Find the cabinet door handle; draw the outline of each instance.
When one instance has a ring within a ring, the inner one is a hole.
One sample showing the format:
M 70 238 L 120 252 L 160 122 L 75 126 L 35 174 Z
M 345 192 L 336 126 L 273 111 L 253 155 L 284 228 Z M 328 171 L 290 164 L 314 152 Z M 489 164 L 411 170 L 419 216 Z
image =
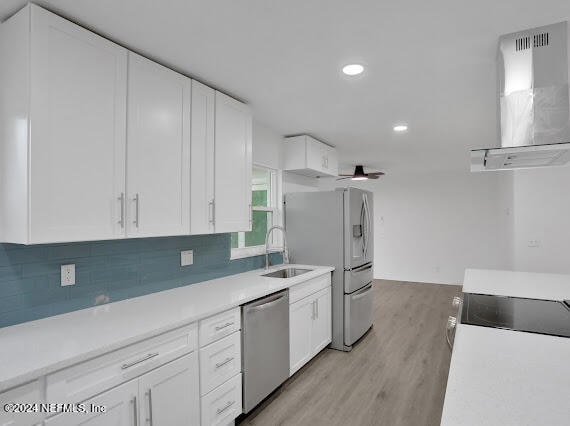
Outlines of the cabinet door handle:
M 221 326 L 217 326 L 215 327 L 215 331 L 219 331 L 230 326 L 234 324 L 234 322 L 229 322 Z
M 218 408 L 216 412 L 217 414 L 218 415 L 219 415 L 225 411 L 232 406 L 235 402 L 236 401 L 228 401 L 224 407 L 222 408 Z
M 125 210 L 125 195 L 122 191 L 120 197 L 116 198 L 120 201 L 120 220 L 117 222 L 120 224 L 121 228 L 124 228 L 125 224 L 124 218 Z
M 311 319 L 314 320 L 315 318 L 315 301 L 312 301 L 312 314 Z
M 217 369 L 227 364 L 233 360 L 235 358 L 233 357 L 229 357 L 224 360 L 224 361 L 215 364 L 215 368 Z
M 138 414 L 137 403 L 137 399 L 135 395 L 132 400 L 133 406 L 134 424 L 134 426 L 138 426 Z
M 139 214 L 140 200 L 139 193 L 137 193 L 133 199 L 133 200 L 135 203 L 135 219 L 133 222 L 138 229 L 139 225 Z
M 318 299 L 315 300 L 316 314 L 316 319 L 320 318 L 319 317 L 319 306 Z
M 215 202 L 216 201 L 212 200 L 207 204 L 209 205 L 209 209 L 208 213 L 209 217 L 209 223 L 214 224 L 215 218 Z
M 250 217 L 249 221 L 251 225 L 253 221 L 253 213 L 252 204 L 249 204 L 249 211 Z
M 149 415 L 147 419 L 148 423 L 149 421 L 150 426 L 152 426 L 153 422 L 152 409 L 152 400 L 151 389 L 148 389 L 147 396 L 148 394 L 148 399 L 149 409 L 148 413 Z
M 150 353 L 138 360 L 136 360 L 132 362 L 123 364 L 121 367 L 122 370 L 127 369 L 135 365 L 143 362 L 150 359 L 155 357 L 159 355 L 158 351 L 154 353 Z
M 353 300 L 357 300 L 367 296 L 369 292 L 371 292 L 373 288 L 372 285 L 372 283 L 370 283 L 367 285 L 362 289 L 352 294 L 351 299 Z

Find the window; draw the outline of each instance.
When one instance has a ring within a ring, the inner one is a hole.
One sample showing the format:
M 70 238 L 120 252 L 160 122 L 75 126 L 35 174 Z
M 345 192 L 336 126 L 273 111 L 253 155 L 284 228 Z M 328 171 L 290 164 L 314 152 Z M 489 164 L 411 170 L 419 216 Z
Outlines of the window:
M 265 237 L 268 229 L 275 224 L 279 223 L 278 220 L 279 211 L 277 207 L 278 194 L 277 193 L 277 171 L 259 166 L 254 166 L 252 173 L 252 230 L 248 232 L 239 232 L 231 234 L 231 258 L 237 258 L 257 255 L 265 253 Z M 276 234 L 271 245 L 276 244 L 278 236 Z

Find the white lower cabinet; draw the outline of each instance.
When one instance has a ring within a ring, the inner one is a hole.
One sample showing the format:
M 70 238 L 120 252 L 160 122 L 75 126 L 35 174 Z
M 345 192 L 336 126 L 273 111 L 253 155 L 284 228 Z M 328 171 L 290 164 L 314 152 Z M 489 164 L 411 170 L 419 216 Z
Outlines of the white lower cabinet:
M 83 402 L 85 409 L 89 412 L 83 413 L 63 413 L 47 419 L 44 424 L 47 426 L 73 426 L 78 425 L 101 426 L 110 426 L 137 425 L 139 413 L 138 384 L 138 380 L 132 380 L 105 392 L 92 399 Z M 97 407 L 105 407 L 104 411 L 101 409 L 97 410 Z M 90 412 L 93 406 L 95 412 Z
M 310 296 L 295 303 L 290 305 L 289 322 L 290 320 L 290 375 L 292 375 L 300 368 L 310 360 L 311 356 L 311 341 L 313 314 L 313 300 Z
M 290 304 L 290 375 L 292 375 L 323 349 L 331 342 L 332 334 L 331 309 L 331 287 L 329 286 Z
M 0 394 L 0 426 L 27 426 L 35 423 L 41 421 L 44 415 L 41 413 L 25 413 L 6 411 L 5 404 L 16 403 L 41 403 L 45 402 L 41 395 L 39 381 L 35 381 L 30 383 L 14 388 Z
M 201 403 L 201 426 L 213 426 L 233 424 L 234 419 L 242 413 L 242 375 L 240 373 L 211 392 L 202 398 Z
M 241 372 L 241 333 L 238 331 L 226 337 L 205 347 L 200 349 L 200 373 L 201 395 L 204 395 L 238 374 Z
M 114 387 L 151 371 L 196 350 L 198 345 L 197 324 L 193 323 L 165 333 L 161 335 L 139 342 L 48 375 L 46 379 L 46 398 L 48 402 L 56 402 L 83 401 Z
M 200 340 L 200 384 L 201 406 L 201 426 L 234 424 L 234 419 L 243 413 L 242 400 L 241 347 L 241 308 L 235 308 L 203 320 L 199 322 Z
M 198 364 L 197 353 L 193 352 L 154 370 L 142 376 L 111 389 L 83 402 L 87 413 L 62 413 L 44 421 L 46 426 L 64 426 L 93 425 L 109 426 L 146 425 L 167 425 L 194 426 L 200 424 Z M 96 407 L 105 407 L 104 411 L 100 409 Z M 96 412 L 90 412 L 92 407 Z
M 139 408 L 141 424 L 158 425 L 198 425 L 200 421 L 199 410 L 199 394 L 198 361 L 196 352 L 192 353 L 142 376 L 139 380 L 139 398 L 141 402 Z
M 315 310 L 315 317 L 312 323 L 311 348 L 313 353 L 315 354 L 319 352 L 332 342 L 332 319 L 331 315 L 332 301 L 332 297 L 331 289 L 330 287 L 315 294 L 314 298 Z

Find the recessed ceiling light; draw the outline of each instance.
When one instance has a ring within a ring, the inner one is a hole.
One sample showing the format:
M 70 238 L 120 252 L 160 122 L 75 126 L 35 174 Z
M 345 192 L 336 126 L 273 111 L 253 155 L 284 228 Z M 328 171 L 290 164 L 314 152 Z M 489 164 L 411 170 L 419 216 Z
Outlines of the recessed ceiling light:
M 344 66 L 342 69 L 343 73 L 350 76 L 354 76 L 362 73 L 364 69 L 363 65 L 357 64 L 351 64 Z
M 408 130 L 408 127 L 409 126 L 401 124 L 403 125 L 397 125 L 393 127 L 393 130 L 396 132 L 403 132 Z

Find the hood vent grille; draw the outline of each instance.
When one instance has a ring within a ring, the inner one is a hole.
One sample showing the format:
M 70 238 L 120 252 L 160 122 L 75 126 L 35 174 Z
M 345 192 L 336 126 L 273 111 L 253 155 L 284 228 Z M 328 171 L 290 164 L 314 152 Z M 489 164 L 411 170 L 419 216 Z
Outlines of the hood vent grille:
M 525 36 L 527 37 L 523 37 L 516 39 L 516 51 L 519 51 L 529 49 L 531 46 L 530 40 L 530 36 Z
M 549 32 L 545 32 L 540 34 L 534 34 L 533 39 L 532 47 L 536 48 L 540 47 L 549 46 Z M 520 37 L 520 38 L 516 39 L 515 44 L 515 50 L 518 51 L 526 50 L 531 48 L 531 36 Z
M 548 46 L 549 44 L 549 34 L 550 33 L 547 32 L 543 33 L 534 35 L 534 40 L 533 47 L 537 48 L 538 47 Z

